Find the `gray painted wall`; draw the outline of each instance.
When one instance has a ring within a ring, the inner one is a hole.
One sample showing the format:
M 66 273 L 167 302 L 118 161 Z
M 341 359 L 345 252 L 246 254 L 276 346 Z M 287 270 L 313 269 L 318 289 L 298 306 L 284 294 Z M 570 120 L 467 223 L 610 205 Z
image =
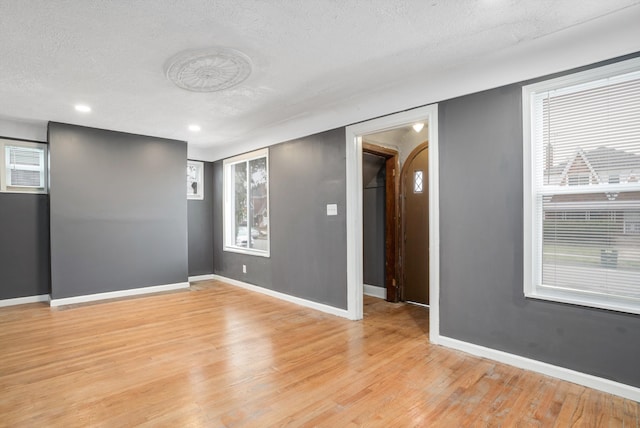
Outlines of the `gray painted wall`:
M 223 164 L 221 160 L 214 164 L 214 265 L 216 274 L 250 283 L 291 295 L 340 308 L 347 309 L 346 280 L 346 219 L 345 213 L 346 195 L 345 191 L 346 181 L 345 132 L 342 128 L 275 145 L 269 148 L 271 258 L 266 258 L 223 251 L 222 207 L 223 189 Z M 338 204 L 338 216 L 326 216 L 326 205 L 330 203 Z M 247 274 L 242 273 L 242 264 L 247 265 Z
M 384 287 L 385 247 L 385 158 L 365 153 L 363 158 L 363 280 L 365 284 Z
M 50 275 L 49 270 L 49 236 L 48 195 L 0 193 L 0 223 L 2 227 L 0 243 L 0 299 L 4 299 L 49 294 Z
M 186 146 L 184 142 L 56 123 L 49 123 L 50 165 L 50 214 L 52 299 L 182 282 L 187 282 L 187 204 L 185 192 Z
M 187 204 L 188 218 L 188 272 L 189 276 L 210 274 L 214 273 L 213 252 L 213 190 L 214 186 L 213 177 L 213 163 L 209 162 L 204 162 L 204 200 L 188 200 Z
M 523 290 L 523 185 L 521 85 L 516 84 L 439 103 L 441 289 L 440 294 L 440 331 L 443 335 L 640 387 L 640 316 L 524 298 Z

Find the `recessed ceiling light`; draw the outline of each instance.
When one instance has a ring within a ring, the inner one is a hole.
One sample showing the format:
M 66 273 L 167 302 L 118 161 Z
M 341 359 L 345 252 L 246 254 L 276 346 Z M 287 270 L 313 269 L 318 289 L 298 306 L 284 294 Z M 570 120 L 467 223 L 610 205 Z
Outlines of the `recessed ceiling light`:
M 201 129 L 202 128 L 198 125 L 196 124 L 192 124 L 188 126 L 188 129 L 193 132 L 199 132 Z
M 412 126 L 415 132 L 419 133 L 424 127 L 424 123 L 420 122 L 418 123 L 416 123 Z
M 79 104 L 75 105 L 75 110 L 79 112 L 86 113 L 91 112 L 91 107 L 87 105 L 86 105 Z

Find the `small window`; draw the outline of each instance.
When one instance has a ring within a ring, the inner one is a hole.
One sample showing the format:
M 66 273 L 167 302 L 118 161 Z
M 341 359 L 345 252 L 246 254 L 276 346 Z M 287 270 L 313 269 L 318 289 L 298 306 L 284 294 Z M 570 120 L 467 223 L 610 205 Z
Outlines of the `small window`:
M 270 253 L 269 208 L 269 189 L 268 148 L 224 160 L 224 251 L 229 251 L 268 257 Z
M 589 185 L 590 183 L 590 176 L 587 174 L 572 174 L 568 176 L 568 185 L 573 186 L 580 186 Z
M 640 183 L 637 178 L 640 168 L 640 58 L 609 65 L 523 87 L 524 131 L 524 222 L 525 227 L 524 270 L 524 293 L 529 297 L 640 314 Z
M 47 193 L 47 144 L 30 142 L 18 140 L 0 139 L 0 191 L 4 192 L 25 193 Z
M 189 160 L 187 164 L 187 198 L 189 199 L 200 200 L 204 199 L 204 187 L 203 170 L 204 166 L 203 162 Z
M 414 193 L 422 193 L 423 189 L 423 171 L 417 170 L 415 171 L 414 172 Z

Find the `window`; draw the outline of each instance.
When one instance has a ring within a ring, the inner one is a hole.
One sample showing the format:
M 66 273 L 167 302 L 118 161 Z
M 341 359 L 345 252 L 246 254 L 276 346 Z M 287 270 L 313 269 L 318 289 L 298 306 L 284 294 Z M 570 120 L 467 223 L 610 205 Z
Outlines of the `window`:
M 268 257 L 270 249 L 269 216 L 269 194 L 268 149 L 264 149 L 224 160 L 224 234 L 225 250 Z
M 417 170 L 415 171 L 414 172 L 414 193 L 422 193 L 423 189 L 423 171 Z
M 30 142 L 18 140 L 0 139 L 0 191 L 4 192 L 23 193 L 47 193 L 47 148 L 46 144 Z
M 524 238 L 525 296 L 640 314 L 640 236 L 638 227 L 640 216 L 640 72 L 640 58 L 630 60 L 523 87 L 524 135 Z
M 189 160 L 187 163 L 187 198 L 190 199 L 200 200 L 204 199 L 204 189 L 203 170 L 204 166 L 203 162 Z

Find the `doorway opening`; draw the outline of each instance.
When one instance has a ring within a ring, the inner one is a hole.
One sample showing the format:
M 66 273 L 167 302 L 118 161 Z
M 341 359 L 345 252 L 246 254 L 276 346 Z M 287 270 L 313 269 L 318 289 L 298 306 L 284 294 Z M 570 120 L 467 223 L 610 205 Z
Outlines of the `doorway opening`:
M 364 294 L 385 299 L 390 302 L 406 301 L 427 306 L 429 302 L 428 256 L 429 252 L 428 231 L 428 125 L 424 122 L 418 122 L 362 136 L 363 166 L 363 266 Z
M 399 155 L 397 150 L 366 142 L 366 137 L 362 144 L 363 156 L 363 265 L 364 294 L 379 297 L 392 302 L 398 301 L 398 253 L 399 249 L 398 234 L 398 199 Z
M 426 179 L 422 184 L 427 186 L 428 212 L 428 234 L 425 239 L 428 243 L 428 263 L 429 337 L 431 342 L 438 343 L 439 339 L 439 227 L 438 204 L 439 199 L 438 188 L 438 127 L 437 104 L 426 106 L 348 126 L 346 130 L 347 204 L 347 311 L 350 319 L 363 319 L 363 180 L 363 154 L 368 143 L 376 145 L 371 136 L 418 123 L 424 123 L 427 133 L 428 149 Z M 398 150 L 401 164 L 404 156 L 408 157 L 409 153 Z M 396 284 L 400 276 L 396 271 Z

